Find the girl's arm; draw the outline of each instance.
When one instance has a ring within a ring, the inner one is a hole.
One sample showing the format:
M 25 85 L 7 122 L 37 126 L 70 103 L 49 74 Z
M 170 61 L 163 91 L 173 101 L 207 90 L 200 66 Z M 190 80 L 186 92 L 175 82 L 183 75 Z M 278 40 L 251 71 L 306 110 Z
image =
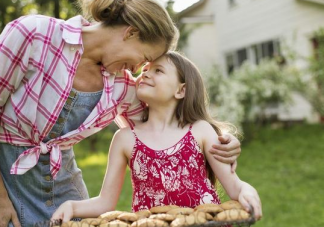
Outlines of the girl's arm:
M 262 212 L 260 199 L 256 190 L 252 186 L 247 183 L 240 180 L 236 173 L 231 171 L 231 167 L 230 164 L 226 164 L 215 159 L 212 154 L 208 152 L 217 139 L 218 136 L 215 131 L 208 122 L 203 121 L 199 121 L 196 125 L 195 133 L 198 134 L 198 138 L 201 138 L 204 153 L 206 158 L 217 178 L 220 182 L 224 188 L 231 199 L 237 200 L 244 206 L 246 210 L 249 210 L 251 205 L 253 207 L 256 218 L 260 218 L 262 216 Z
M 125 130 L 119 130 L 113 137 L 109 151 L 109 162 L 104 179 L 101 191 L 99 196 L 89 199 L 81 201 L 68 201 L 62 204 L 56 211 L 52 216 L 52 220 L 56 219 L 60 219 L 64 222 L 70 221 L 69 220 L 74 217 L 85 218 L 97 217 L 105 212 L 114 210 L 118 200 L 122 187 L 124 180 L 125 173 L 127 165 L 127 158 L 124 151 L 125 146 L 128 142 L 126 137 L 123 136 Z

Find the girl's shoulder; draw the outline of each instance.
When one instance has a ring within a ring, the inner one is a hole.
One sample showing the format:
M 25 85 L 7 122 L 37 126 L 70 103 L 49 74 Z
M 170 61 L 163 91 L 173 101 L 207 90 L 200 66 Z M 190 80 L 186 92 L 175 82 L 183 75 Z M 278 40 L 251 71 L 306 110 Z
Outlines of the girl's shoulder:
M 192 128 L 191 131 L 193 135 L 197 141 L 198 142 L 203 140 L 207 133 L 212 132 L 211 130 L 213 130 L 212 126 L 206 121 L 204 120 L 198 120 L 192 124 Z
M 126 158 L 129 159 L 131 158 L 132 151 L 134 147 L 136 140 L 131 128 L 129 127 L 125 127 L 127 128 L 118 129 L 120 130 L 116 131 L 113 138 L 111 147 L 117 148 L 117 150 L 122 151 L 123 155 L 125 155 Z
M 213 127 L 210 124 L 210 123 L 204 120 L 199 120 L 195 122 L 194 122 L 192 126 L 192 130 L 199 131 L 206 130 L 208 131 L 212 129 L 213 131 Z
M 203 144 L 207 141 L 213 140 L 217 140 L 214 142 L 218 142 L 217 141 L 218 136 L 216 132 L 209 122 L 208 122 L 204 120 L 199 120 L 194 123 L 192 127 L 192 133 L 196 140 L 199 144 Z
M 113 140 L 113 142 L 126 152 L 128 153 L 132 150 L 135 143 L 135 138 L 131 128 L 129 127 L 125 127 L 127 128 L 118 129 L 120 130 L 116 131 Z
M 135 137 L 134 136 L 132 129 L 129 127 L 124 127 L 126 128 L 122 128 L 116 131 L 114 136 L 115 140 L 122 141 L 120 142 L 127 141 L 128 141 Z

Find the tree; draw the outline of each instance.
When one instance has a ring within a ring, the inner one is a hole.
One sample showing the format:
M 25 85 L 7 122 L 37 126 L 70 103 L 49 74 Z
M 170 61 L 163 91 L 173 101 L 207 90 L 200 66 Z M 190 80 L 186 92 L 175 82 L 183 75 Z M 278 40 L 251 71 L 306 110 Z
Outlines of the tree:
M 174 0 L 168 0 L 166 4 L 166 9 L 168 12 L 170 16 L 174 21 L 175 22 L 180 34 L 179 35 L 178 45 L 177 48 L 181 50 L 183 48 L 186 46 L 188 39 L 193 30 L 200 26 L 202 24 L 196 23 L 198 24 L 189 24 L 191 25 L 181 23 L 180 19 L 179 18 L 179 13 L 177 13 L 173 10 Z
M 10 0 L 0 0 L 0 33 L 6 24 L 11 21 L 23 15 L 34 13 L 46 15 L 53 16 L 57 18 L 66 19 L 71 17 L 77 14 L 77 9 L 76 4 L 68 0 Z
M 53 8 L 53 16 L 57 18 L 60 18 L 60 4 L 59 0 L 50 0 L 52 1 L 44 0 L 35 0 L 36 4 L 38 4 L 40 7 L 41 11 L 46 12 L 47 9 L 52 8 Z
M 306 92 L 307 95 L 314 108 L 320 115 L 323 122 L 324 120 L 324 68 L 323 64 L 324 60 L 324 27 L 314 33 L 313 41 L 315 50 L 313 56 L 310 57 L 309 62 L 309 69 L 311 77 L 310 78 L 311 80 L 307 87 Z
M 19 2 L 18 1 L 6 0 L 1 0 L 0 3 L 0 32 L 1 32 L 7 23 L 12 20 L 12 18 L 18 17 Z

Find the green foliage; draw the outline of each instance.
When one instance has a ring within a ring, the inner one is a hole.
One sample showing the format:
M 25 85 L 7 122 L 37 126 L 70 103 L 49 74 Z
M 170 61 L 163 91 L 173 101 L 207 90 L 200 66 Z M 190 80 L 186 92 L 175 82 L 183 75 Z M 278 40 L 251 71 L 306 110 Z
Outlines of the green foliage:
M 267 119 L 266 108 L 270 105 L 281 103 L 282 104 L 287 104 L 291 99 L 291 93 L 295 87 L 294 82 L 299 76 L 299 72 L 296 68 L 289 66 L 279 66 L 275 60 L 264 60 L 258 65 L 254 65 L 246 63 L 227 78 L 218 72 L 211 74 L 207 77 L 207 88 L 211 102 L 216 105 L 218 119 L 231 122 L 240 128 L 244 122 L 252 122 L 263 121 Z
M 241 131 L 241 124 L 244 118 L 244 107 L 241 102 L 240 98 L 245 91 L 245 87 L 238 83 L 238 81 L 227 78 L 222 75 L 219 70 L 215 67 L 212 73 L 207 74 L 205 78 L 205 82 L 206 88 L 208 92 L 209 97 L 212 116 L 216 119 L 221 121 L 225 121 L 229 122 L 233 124 Z
M 201 24 L 186 24 L 180 23 L 178 14 L 173 10 L 173 5 L 175 1 L 173 0 L 168 0 L 166 3 L 166 9 L 171 17 L 175 22 L 179 30 L 179 36 L 177 48 L 178 49 L 180 50 L 184 48 L 187 44 L 188 39 L 190 35 L 197 27 L 201 26 Z
M 314 39 L 317 44 L 314 55 L 309 58 L 309 71 L 310 75 L 307 85 L 308 83 L 307 89 L 304 90 L 306 94 L 316 111 L 322 116 L 324 116 L 324 60 L 324 27 L 314 33 Z
M 322 116 L 324 116 L 324 59 L 324 28 L 321 28 L 313 33 L 312 43 L 313 41 L 314 51 L 310 57 L 305 57 L 300 55 L 292 48 L 285 46 L 285 52 L 286 58 L 293 63 L 297 60 L 301 62 L 305 63 L 306 67 L 299 69 L 299 76 L 290 81 L 294 88 L 296 90 L 303 94 L 309 101 L 312 105 L 315 111 L 316 111 Z M 295 72 L 291 72 L 296 75 L 296 70 Z
M 91 153 L 99 153 L 104 152 L 104 153 L 108 152 L 109 149 L 109 145 L 112 139 L 115 132 L 119 128 L 113 123 L 107 127 L 101 130 L 100 132 L 93 135 L 87 138 L 74 146 L 75 150 L 78 150 L 79 154 L 78 153 L 78 157 L 86 157 Z
M 258 191 L 262 201 L 263 211 L 263 219 L 252 226 L 259 227 L 276 227 L 287 226 L 310 227 L 324 226 L 324 211 L 321 202 L 324 196 L 324 183 L 322 175 L 324 171 L 324 166 L 321 164 L 324 159 L 324 144 L 320 141 L 324 141 L 323 125 L 300 125 L 285 129 L 273 129 L 269 127 L 259 129 L 254 140 L 248 143 L 243 142 L 242 147 L 242 153 L 238 161 L 238 167 L 237 172 L 240 178 L 254 186 Z M 81 158 L 78 154 L 87 152 L 83 146 L 75 150 L 76 155 L 79 166 L 83 171 L 83 176 L 88 188 L 91 197 L 97 196 L 100 190 L 106 167 L 105 161 L 107 156 L 107 152 L 96 154 Z M 131 211 L 132 189 L 130 178 L 130 172 L 127 171 L 124 186 L 116 209 L 120 210 Z M 110 147 L 105 141 L 101 141 L 101 146 Z M 224 201 L 229 198 L 224 195 L 221 199 Z
M 39 14 L 57 17 L 57 18 L 66 19 L 71 17 L 77 14 L 76 2 L 67 0 L 18 0 L 0 0 L 0 32 L 2 31 L 6 24 L 15 19 L 21 16 L 31 14 Z

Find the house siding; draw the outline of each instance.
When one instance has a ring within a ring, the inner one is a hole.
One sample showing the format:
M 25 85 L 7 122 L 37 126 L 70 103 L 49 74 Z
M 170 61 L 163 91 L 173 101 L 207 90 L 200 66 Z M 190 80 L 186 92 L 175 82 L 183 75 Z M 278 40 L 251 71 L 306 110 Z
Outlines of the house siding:
M 202 16 L 207 16 L 211 18 L 210 22 L 202 23 L 197 23 L 187 24 L 188 27 L 195 27 L 189 37 L 187 41 L 187 46 L 181 50 L 186 56 L 192 60 L 201 70 L 202 74 L 209 72 L 214 64 L 216 66 L 216 61 L 218 49 L 217 44 L 216 37 L 217 39 L 216 31 L 217 29 L 214 22 L 215 17 L 215 13 L 216 1 L 206 1 L 193 10 L 184 15 L 183 18 L 199 18 Z
M 202 71 L 206 72 L 210 71 L 213 65 L 218 65 L 221 71 L 226 75 L 227 74 L 226 59 L 226 54 L 240 49 L 271 40 L 279 40 L 281 45 L 282 50 L 288 47 L 292 49 L 301 56 L 306 57 L 311 56 L 313 49 L 311 39 L 314 31 L 324 26 L 324 4 L 315 3 L 310 1 L 298 0 L 236 0 L 237 4 L 233 7 L 229 7 L 227 0 L 205 0 L 205 2 L 181 17 L 193 17 L 213 15 L 214 21 L 202 24 L 194 30 L 188 39 L 187 46 L 183 50 L 188 57 L 193 60 Z M 279 107 L 279 118 L 285 120 L 289 119 L 293 120 L 306 119 L 311 122 L 316 122 L 318 118 L 305 98 L 297 94 L 293 94 L 294 102 L 289 109 L 281 107 Z M 297 66 L 304 67 L 305 61 L 300 60 L 296 62 Z
M 231 9 L 228 8 L 227 1 L 223 1 L 217 0 L 215 21 L 217 25 L 217 37 L 219 49 L 218 48 L 216 61 L 220 62 L 223 70 L 225 70 L 225 61 L 224 57 L 227 52 L 250 46 L 254 44 L 273 39 L 280 39 L 283 43 L 281 44 L 289 47 L 293 47 L 296 52 L 302 56 L 308 56 L 312 53 L 312 48 L 310 40 L 314 31 L 321 27 L 324 27 L 324 5 L 295 0 L 283 0 L 279 1 L 263 0 L 246 0 L 238 1 L 238 5 Z

